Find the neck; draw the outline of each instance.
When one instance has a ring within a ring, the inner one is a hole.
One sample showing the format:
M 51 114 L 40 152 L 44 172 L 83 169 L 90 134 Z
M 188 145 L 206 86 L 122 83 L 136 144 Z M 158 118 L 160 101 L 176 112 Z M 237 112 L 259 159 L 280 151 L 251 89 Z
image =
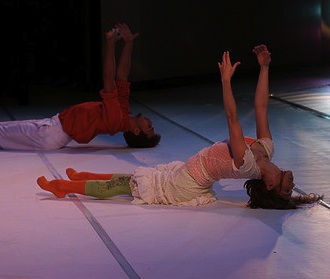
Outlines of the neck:
M 275 172 L 280 170 L 276 165 L 268 160 L 268 158 L 259 158 L 261 159 L 257 160 L 257 164 L 260 170 L 262 176 L 264 177 Z

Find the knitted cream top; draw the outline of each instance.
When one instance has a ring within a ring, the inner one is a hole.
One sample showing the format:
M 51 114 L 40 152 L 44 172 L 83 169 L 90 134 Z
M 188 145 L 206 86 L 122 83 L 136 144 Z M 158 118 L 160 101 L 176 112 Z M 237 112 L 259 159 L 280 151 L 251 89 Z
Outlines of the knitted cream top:
M 249 138 L 245 138 L 246 143 L 248 148 L 245 152 L 243 165 L 237 170 L 230 152 L 229 143 L 228 141 L 221 142 L 217 142 L 211 146 L 203 149 L 193 156 L 188 159 L 186 163 L 188 171 L 198 184 L 207 186 L 218 180 L 226 178 L 236 178 L 259 179 L 261 178 L 260 170 L 255 160 L 250 147 L 256 141 L 263 146 L 270 160 L 272 159 L 274 151 L 274 142 L 268 138 L 263 138 L 256 140 Z

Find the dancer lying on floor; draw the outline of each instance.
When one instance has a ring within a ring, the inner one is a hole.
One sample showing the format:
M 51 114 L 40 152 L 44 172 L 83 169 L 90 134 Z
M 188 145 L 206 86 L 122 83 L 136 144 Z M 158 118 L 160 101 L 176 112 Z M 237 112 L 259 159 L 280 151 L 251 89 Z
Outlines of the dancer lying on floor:
M 227 178 L 248 178 L 244 185 L 250 198 L 248 206 L 252 208 L 259 208 L 287 209 L 296 208 L 299 204 L 316 202 L 321 196 L 300 196 L 292 197 L 292 190 L 294 186 L 292 171 L 288 170 L 284 171 L 271 162 L 274 150 L 274 146 L 269 128 L 268 117 L 268 104 L 269 100 L 268 87 L 269 64 L 271 60 L 270 53 L 265 45 L 261 45 L 254 48 L 260 68 L 259 77 L 256 88 L 254 105 L 256 121 L 257 139 L 248 138 L 243 136 L 242 129 L 238 119 L 236 104 L 232 91 L 231 79 L 240 62 L 231 63 L 229 52 L 224 52 L 219 68 L 221 75 L 223 98 L 229 133 L 229 140 L 217 143 L 200 151 L 185 162 L 176 161 L 154 167 L 138 167 L 133 174 L 95 174 L 87 172 L 77 172 L 71 168 L 67 169 L 67 174 L 70 180 L 57 180 L 47 181 L 45 177 L 39 177 L 37 182 L 42 189 L 49 191 L 61 198 L 70 193 L 76 193 L 101 198 L 108 198 L 122 194 L 132 195 L 134 199 L 132 203 L 141 204 L 202 205 L 216 200 L 212 185 L 216 181 Z
M 101 134 L 108 134 L 112 136 L 118 133 L 123 132 L 124 139 L 129 147 L 139 148 L 154 147 L 159 143 L 161 136 L 155 133 L 151 120 L 147 118 L 144 114 L 139 113 L 135 116 L 131 115 L 129 103 L 130 89 L 130 82 L 128 82 L 128 77 L 131 65 L 131 57 L 134 39 L 140 34 L 132 34 L 129 28 L 126 24 L 119 24 L 114 28 L 106 33 L 106 39 L 104 60 L 103 67 L 103 89 L 99 92 L 103 101 L 93 102 L 87 102 L 71 106 L 51 118 L 0 122 L 0 149 L 23 150 L 55 150 L 63 147 L 73 140 L 81 144 L 89 143 L 92 139 Z M 124 43 L 117 68 L 115 58 L 115 47 L 116 43 L 119 39 L 123 39 Z

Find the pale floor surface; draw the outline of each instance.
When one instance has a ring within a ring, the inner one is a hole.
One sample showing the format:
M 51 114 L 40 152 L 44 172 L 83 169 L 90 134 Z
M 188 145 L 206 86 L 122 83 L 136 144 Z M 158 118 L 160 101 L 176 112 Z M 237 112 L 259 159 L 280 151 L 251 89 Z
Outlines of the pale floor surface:
M 78 145 L 73 142 L 66 148 L 49 152 L 33 152 L 1 151 L 0 206 L 2 217 L 0 235 L 0 278 L 8 279 L 97 278 L 176 278 L 180 279 L 207 278 L 245 278 L 327 278 L 329 273 L 330 237 L 328 226 L 330 219 L 330 210 L 318 205 L 296 210 L 283 211 L 271 210 L 252 210 L 245 207 L 247 197 L 242 187 L 244 180 L 223 180 L 213 185 L 219 200 L 215 203 L 201 207 L 137 206 L 130 204 L 130 197 L 119 197 L 108 200 L 98 200 L 88 197 L 71 195 L 64 199 L 58 199 L 38 187 L 35 179 L 44 174 L 48 179 L 66 178 L 65 171 L 67 167 L 101 173 L 130 173 L 138 166 L 151 166 L 176 160 L 185 160 L 197 151 L 213 142 L 228 137 L 218 84 L 204 84 L 177 88 L 132 93 L 132 112 L 144 111 L 152 120 L 158 132 L 162 134 L 162 141 L 158 147 L 150 149 L 127 149 L 120 134 L 113 137 L 100 136 L 87 145 Z M 325 193 L 325 201 L 330 201 L 330 140 L 330 120 L 315 115 L 307 110 L 299 109 L 274 99 L 270 99 L 270 123 L 276 145 L 274 162 L 284 169 L 293 169 L 297 186 L 308 192 Z M 286 82 L 279 80 L 270 91 L 278 97 L 330 114 L 330 80 L 326 78 L 310 78 L 297 85 L 296 78 Z M 253 87 L 243 82 L 234 87 L 244 131 L 247 136 L 254 136 Z M 11 106 L 7 108 L 16 119 L 52 116 L 58 109 L 55 105 L 50 107 L 33 106 L 25 107 Z M 10 120 L 7 111 L 0 109 L 0 121 Z

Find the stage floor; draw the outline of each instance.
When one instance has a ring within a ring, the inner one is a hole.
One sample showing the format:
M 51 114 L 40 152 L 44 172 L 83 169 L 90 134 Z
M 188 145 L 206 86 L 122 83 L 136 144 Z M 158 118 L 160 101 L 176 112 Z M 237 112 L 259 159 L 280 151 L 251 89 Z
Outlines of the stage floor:
M 41 190 L 36 183 L 37 177 L 44 175 L 49 179 L 66 178 L 65 169 L 71 167 L 80 170 L 103 173 L 129 173 L 139 166 L 151 166 L 176 160 L 185 160 L 202 148 L 227 137 L 228 133 L 221 100 L 220 83 L 216 82 L 153 90 L 132 92 L 132 112 L 145 112 L 153 121 L 156 131 L 162 135 L 161 145 L 151 149 L 127 149 L 121 134 L 111 137 L 103 135 L 96 138 L 88 145 L 79 145 L 73 142 L 61 150 L 44 152 L 1 151 L 0 208 L 2 213 L 0 236 L 0 278 L 59 279 L 73 278 L 88 279 L 114 278 L 175 279 L 226 278 L 231 279 L 326 278 L 330 272 L 328 261 L 330 254 L 330 235 L 326 227 L 330 219 L 330 210 L 318 205 L 288 211 L 253 209 L 244 207 L 248 199 L 243 187 L 244 180 L 223 180 L 213 185 L 219 201 L 209 205 L 198 207 L 183 207 L 147 205 L 130 205 L 131 198 L 123 196 L 107 200 L 102 200 L 76 195 L 59 200 L 50 193 Z M 274 162 L 284 169 L 290 169 L 294 171 L 296 185 L 307 192 L 325 193 L 324 201 L 330 201 L 330 140 L 330 86 L 330 75 L 307 70 L 294 76 L 280 76 L 270 81 L 270 90 L 274 97 L 270 101 L 270 124 L 275 143 L 275 153 Z M 253 105 L 255 79 L 234 80 L 233 85 L 243 129 L 247 136 L 255 136 Z M 40 103 L 27 106 L 5 105 L 0 110 L 0 120 L 38 118 L 51 116 L 63 108 L 63 104 L 55 103 L 45 106 Z

